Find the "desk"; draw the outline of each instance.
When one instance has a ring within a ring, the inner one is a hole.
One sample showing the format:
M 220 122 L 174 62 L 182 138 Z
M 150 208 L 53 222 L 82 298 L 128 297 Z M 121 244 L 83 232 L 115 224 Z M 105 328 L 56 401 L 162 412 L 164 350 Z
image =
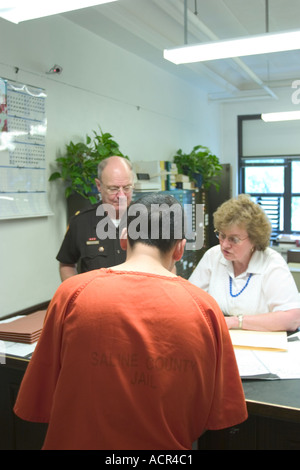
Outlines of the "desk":
M 254 380 L 247 380 L 243 381 L 243 386 L 245 394 L 249 416 L 247 421 L 231 428 L 219 431 L 208 431 L 199 439 L 198 443 L 199 449 L 216 450 L 300 450 L 300 380 L 290 379 L 292 380 L 276 380 L 272 381 Z
M 247 421 L 231 428 L 219 431 L 207 431 L 198 441 L 198 449 L 219 450 L 233 449 L 242 450 L 281 450 L 300 449 L 300 379 L 267 381 L 257 380 L 244 380 L 243 384 L 249 415 Z M 6 357 L 6 364 L 0 364 L 0 450 L 21 450 L 40 449 L 43 443 L 46 432 L 47 425 L 27 422 L 20 420 L 13 412 L 13 408 L 20 384 L 29 362 L 29 359 Z M 47 304 L 42 304 L 29 309 L 28 313 L 46 308 Z
M 13 413 L 13 408 L 21 382 L 28 364 L 30 360 L 26 360 L 19 358 L 14 358 L 6 357 L 6 363 L 0 365 L 0 450 L 37 450 L 41 449 L 46 433 L 47 425 L 38 423 L 27 422 L 20 419 Z
M 254 380 L 243 381 L 243 385 L 249 414 L 247 421 L 231 428 L 219 431 L 208 431 L 198 440 L 198 448 L 210 450 L 283 450 L 300 449 L 300 379 L 270 381 Z M 0 366 L 0 450 L 21 450 L 40 449 L 46 433 L 47 425 L 27 422 L 21 420 L 13 414 L 13 407 L 19 387 L 29 361 L 15 358 L 7 358 L 6 364 Z
M 296 422 L 300 424 L 300 379 L 292 380 L 261 381 L 259 380 L 255 381 L 251 380 L 243 381 L 243 385 L 249 413 L 253 414 Z
M 18 418 L 13 412 L 13 408 L 21 382 L 29 362 L 29 359 L 17 357 L 6 356 L 4 364 L 0 362 L 0 450 L 36 450 L 41 449 L 44 439 L 46 433 L 47 425 L 43 424 L 26 422 Z M 25 310 L 16 313 L 10 316 L 26 315 L 37 311 L 46 309 L 49 303 L 49 301 L 43 303 Z

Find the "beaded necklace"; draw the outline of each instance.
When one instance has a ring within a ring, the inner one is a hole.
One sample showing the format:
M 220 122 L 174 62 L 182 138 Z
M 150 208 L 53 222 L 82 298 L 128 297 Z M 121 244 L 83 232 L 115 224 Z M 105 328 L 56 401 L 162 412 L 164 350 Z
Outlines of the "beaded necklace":
M 230 293 L 231 297 L 236 297 L 240 295 L 246 288 L 247 287 L 252 276 L 252 274 L 253 273 L 249 274 L 248 278 L 244 286 L 237 294 L 233 294 L 232 291 L 232 279 L 229 275 L 229 277 Z

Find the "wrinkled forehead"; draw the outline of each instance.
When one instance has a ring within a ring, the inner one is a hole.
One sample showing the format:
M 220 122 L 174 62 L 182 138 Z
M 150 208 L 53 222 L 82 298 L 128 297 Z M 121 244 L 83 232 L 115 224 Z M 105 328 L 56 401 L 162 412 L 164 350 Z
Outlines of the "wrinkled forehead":
M 104 184 L 108 186 L 124 186 L 130 184 L 132 184 L 133 180 L 133 175 L 131 170 L 126 164 L 121 164 L 117 166 L 107 165 L 102 172 L 101 179 Z

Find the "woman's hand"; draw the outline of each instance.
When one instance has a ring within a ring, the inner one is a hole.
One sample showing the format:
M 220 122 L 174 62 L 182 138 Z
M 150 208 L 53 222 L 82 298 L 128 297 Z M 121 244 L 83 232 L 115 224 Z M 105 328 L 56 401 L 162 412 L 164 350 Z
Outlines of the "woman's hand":
M 237 329 L 239 324 L 239 321 L 237 316 L 226 316 L 225 319 L 228 329 Z

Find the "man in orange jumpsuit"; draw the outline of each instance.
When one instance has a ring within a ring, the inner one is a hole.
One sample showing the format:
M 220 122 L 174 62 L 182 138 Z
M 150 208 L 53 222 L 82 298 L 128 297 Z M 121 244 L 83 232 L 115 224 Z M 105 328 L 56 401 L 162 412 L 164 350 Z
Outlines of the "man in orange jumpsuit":
M 127 249 L 127 258 L 123 264 L 74 276 L 62 283 L 50 304 L 41 336 L 22 382 L 14 410 L 24 420 L 49 423 L 43 448 L 48 449 L 189 450 L 196 439 L 206 430 L 217 430 L 235 425 L 248 418 L 243 391 L 228 330 L 222 312 L 211 296 L 182 278 L 172 273 L 175 264 L 182 256 L 185 244 L 182 228 L 183 208 L 172 196 L 156 194 L 144 197 L 129 207 L 127 221 L 121 241 L 122 248 Z

